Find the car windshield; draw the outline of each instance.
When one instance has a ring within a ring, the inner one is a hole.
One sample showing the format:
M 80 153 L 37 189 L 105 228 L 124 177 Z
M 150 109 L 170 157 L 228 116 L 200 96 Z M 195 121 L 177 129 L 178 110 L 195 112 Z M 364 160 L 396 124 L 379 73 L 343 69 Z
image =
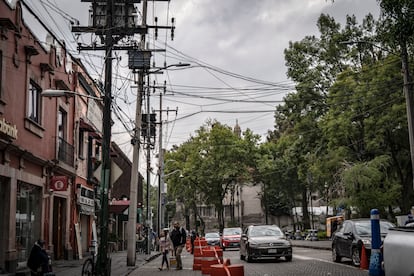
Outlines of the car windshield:
M 224 229 L 223 230 L 223 235 L 241 235 L 241 228 L 226 228 Z
M 355 223 L 356 233 L 359 235 L 363 235 L 361 236 L 367 235 L 371 236 L 371 221 L 369 220 L 365 221 L 359 221 Z M 380 230 L 381 234 L 387 234 L 389 228 L 395 226 L 391 223 L 386 221 L 380 221 Z
M 205 236 L 205 238 L 219 238 L 220 237 L 218 233 L 206 233 Z
M 251 229 L 250 236 L 252 237 L 271 236 L 283 236 L 283 234 L 281 230 L 277 227 L 261 226 L 256 226 Z

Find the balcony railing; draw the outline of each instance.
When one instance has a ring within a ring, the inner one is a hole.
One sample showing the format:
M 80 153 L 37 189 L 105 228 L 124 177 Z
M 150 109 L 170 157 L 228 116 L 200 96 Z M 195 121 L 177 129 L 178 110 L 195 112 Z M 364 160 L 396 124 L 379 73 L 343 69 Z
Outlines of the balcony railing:
M 59 138 L 58 158 L 59 161 L 62 161 L 68 165 L 73 166 L 74 166 L 74 146 L 70 144 L 60 137 Z

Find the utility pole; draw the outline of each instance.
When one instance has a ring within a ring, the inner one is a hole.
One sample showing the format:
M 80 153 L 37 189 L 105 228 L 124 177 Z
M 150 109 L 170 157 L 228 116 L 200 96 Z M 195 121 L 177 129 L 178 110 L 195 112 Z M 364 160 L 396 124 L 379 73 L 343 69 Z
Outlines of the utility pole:
M 158 210 L 157 214 L 158 234 L 159 236 L 161 232 L 161 227 L 163 227 L 162 222 L 163 215 L 162 208 L 163 204 L 162 203 L 162 194 L 164 186 L 163 183 L 164 163 L 163 156 L 164 154 L 162 146 L 162 138 L 163 140 L 162 133 L 162 93 L 160 93 L 159 104 L 159 120 L 160 118 L 159 127 L 159 138 L 158 136 L 159 142 L 159 161 L 158 192 Z
M 151 239 L 152 231 L 150 226 L 151 224 L 151 219 L 150 196 L 150 181 L 151 159 L 151 155 L 150 157 L 151 151 L 150 143 L 151 137 L 151 129 L 150 96 L 150 90 L 148 86 L 147 91 L 147 115 L 146 119 L 147 119 L 146 133 L 147 143 L 146 142 L 147 150 L 146 156 L 147 166 L 146 170 L 147 176 L 147 181 L 146 185 L 147 189 L 146 200 L 147 222 L 147 251 L 146 249 L 147 254 L 151 254 Z M 149 82 L 149 75 L 147 75 L 147 85 Z
M 401 56 L 403 76 L 403 89 L 406 101 L 406 105 L 408 125 L 409 140 L 411 160 L 412 169 L 413 177 L 413 190 L 414 188 L 414 120 L 413 115 L 414 117 L 413 87 L 413 83 L 410 74 L 409 70 L 409 65 L 407 47 L 406 41 L 400 41 L 401 49 Z
M 78 43 L 78 50 L 105 50 L 105 71 L 103 120 L 102 164 L 100 190 L 100 202 L 101 208 L 99 211 L 99 232 L 98 255 L 96 266 L 96 275 L 103 276 L 110 275 L 111 270 L 107 247 L 108 243 L 108 237 L 109 201 L 108 194 L 110 187 L 111 161 L 110 156 L 111 125 L 112 81 L 112 54 L 113 50 L 127 50 L 133 48 L 130 46 L 120 46 L 116 45 L 121 38 L 127 35 L 132 35 L 137 33 L 144 34 L 147 32 L 147 28 L 133 25 L 135 9 L 133 3 L 138 3 L 142 0 L 126 0 L 125 2 L 119 3 L 112 0 L 81 0 L 84 2 L 93 2 L 92 7 L 92 17 L 93 21 L 92 26 L 83 27 L 77 26 L 72 26 L 72 32 L 79 33 L 93 33 L 98 36 L 104 41 L 102 45 L 95 44 L 88 46 L 83 46 Z M 115 14 L 122 15 L 117 17 L 117 21 L 114 25 Z
M 108 28 L 106 32 L 105 43 L 107 47 L 106 51 L 105 66 L 105 95 L 104 99 L 103 122 L 102 164 L 100 197 L 101 201 L 100 224 L 100 240 L 98 249 L 97 270 L 97 275 L 110 275 L 111 271 L 110 262 L 107 255 L 108 223 L 109 210 L 108 203 L 108 193 L 110 185 L 111 162 L 110 155 L 111 125 L 111 107 L 112 95 L 111 91 L 112 85 L 112 48 L 113 44 L 112 33 L 112 0 L 107 0 L 107 24 Z
M 135 117 L 135 126 L 134 135 L 133 152 L 132 171 L 130 185 L 130 204 L 128 216 L 127 243 L 127 266 L 135 266 L 136 260 L 136 231 L 137 209 L 137 189 L 139 174 L 139 159 L 140 137 L 142 122 L 142 102 L 144 86 L 144 68 L 138 71 L 138 88 Z M 146 26 L 147 8 L 147 0 L 143 0 L 142 7 L 142 26 Z M 146 34 L 141 34 L 140 39 L 140 49 L 145 50 L 145 40 Z

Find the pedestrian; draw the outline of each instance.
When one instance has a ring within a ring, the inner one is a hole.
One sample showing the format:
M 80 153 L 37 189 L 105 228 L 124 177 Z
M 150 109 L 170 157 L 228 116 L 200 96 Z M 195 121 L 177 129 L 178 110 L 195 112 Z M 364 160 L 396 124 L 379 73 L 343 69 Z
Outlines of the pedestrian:
M 194 254 L 194 244 L 195 240 L 198 236 L 197 232 L 194 230 L 192 230 L 191 235 L 191 254 Z
M 37 275 L 43 275 L 44 273 L 51 272 L 51 268 L 49 262 L 49 257 L 44 248 L 45 242 L 44 240 L 38 239 L 40 240 L 36 241 L 31 250 L 27 264 L 28 268 L 31 270 L 31 274 L 32 276 Z
M 172 231 L 171 232 L 170 237 L 173 244 L 174 250 L 174 254 L 176 258 L 177 264 L 176 270 L 181 270 L 183 269 L 182 265 L 181 254 L 185 245 L 186 241 L 186 231 L 181 227 L 180 226 L 179 222 L 175 221 L 173 225 L 174 226 Z
M 168 228 L 166 228 L 160 234 L 159 243 L 160 251 L 162 254 L 162 258 L 161 267 L 159 267 L 160 272 L 162 269 L 163 271 L 164 262 L 166 265 L 168 271 L 169 269 L 169 265 L 168 256 L 169 252 L 172 248 L 172 243 L 170 237 L 169 238 Z

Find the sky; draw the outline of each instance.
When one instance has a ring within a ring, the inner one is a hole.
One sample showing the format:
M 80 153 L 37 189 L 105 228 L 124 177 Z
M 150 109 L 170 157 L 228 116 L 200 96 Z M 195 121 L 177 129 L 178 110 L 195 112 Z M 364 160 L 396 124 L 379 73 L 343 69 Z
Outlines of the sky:
M 163 147 L 168 149 L 175 145 L 179 145 L 189 139 L 208 120 L 216 120 L 231 127 L 238 123 L 243 131 L 248 128 L 265 139 L 268 131 L 274 128 L 274 114 L 275 106 L 283 102 L 283 96 L 290 92 L 294 92 L 294 83 L 287 78 L 284 56 L 284 51 L 289 45 L 289 41 L 299 41 L 309 35 L 318 35 L 316 23 L 321 13 L 329 14 L 339 22 L 343 23 L 347 14 L 354 14 L 360 24 L 365 15 L 372 13 L 376 19 L 379 14 L 379 7 L 376 0 L 271 0 L 172 0 L 168 2 L 149 2 L 147 21 L 148 25 L 154 25 L 154 15 L 158 16 L 158 25 L 166 25 L 174 17 L 175 26 L 173 41 L 169 31 L 160 30 L 156 41 L 154 35 L 154 30 L 150 29 L 146 39 L 149 49 L 159 49 L 153 55 L 153 61 L 157 67 L 180 63 L 190 63 L 189 67 L 165 70 L 163 74 L 152 74 L 150 83 L 156 81 L 157 85 L 162 85 L 166 80 L 167 88 L 165 94 L 160 90 L 152 91 L 150 99 L 150 111 L 158 113 L 160 109 L 159 98 L 162 93 Z M 88 35 L 75 36 L 71 31 L 71 22 L 79 21 L 80 26 L 87 26 L 89 3 L 78 0 L 25 0 L 57 36 L 65 41 L 73 55 L 80 57 L 90 68 L 89 73 L 97 79 L 104 79 L 102 52 L 76 52 L 76 43 L 90 44 L 95 39 Z M 119 115 L 123 117 L 124 124 L 116 123 L 112 129 L 112 139 L 116 141 L 128 156 L 132 156 L 131 136 L 124 126 L 131 130 L 135 120 L 136 88 L 130 80 L 134 77 L 128 69 L 126 54 L 119 52 L 113 63 L 113 92 L 115 104 L 120 107 Z M 141 17 L 141 4 L 137 4 Z

